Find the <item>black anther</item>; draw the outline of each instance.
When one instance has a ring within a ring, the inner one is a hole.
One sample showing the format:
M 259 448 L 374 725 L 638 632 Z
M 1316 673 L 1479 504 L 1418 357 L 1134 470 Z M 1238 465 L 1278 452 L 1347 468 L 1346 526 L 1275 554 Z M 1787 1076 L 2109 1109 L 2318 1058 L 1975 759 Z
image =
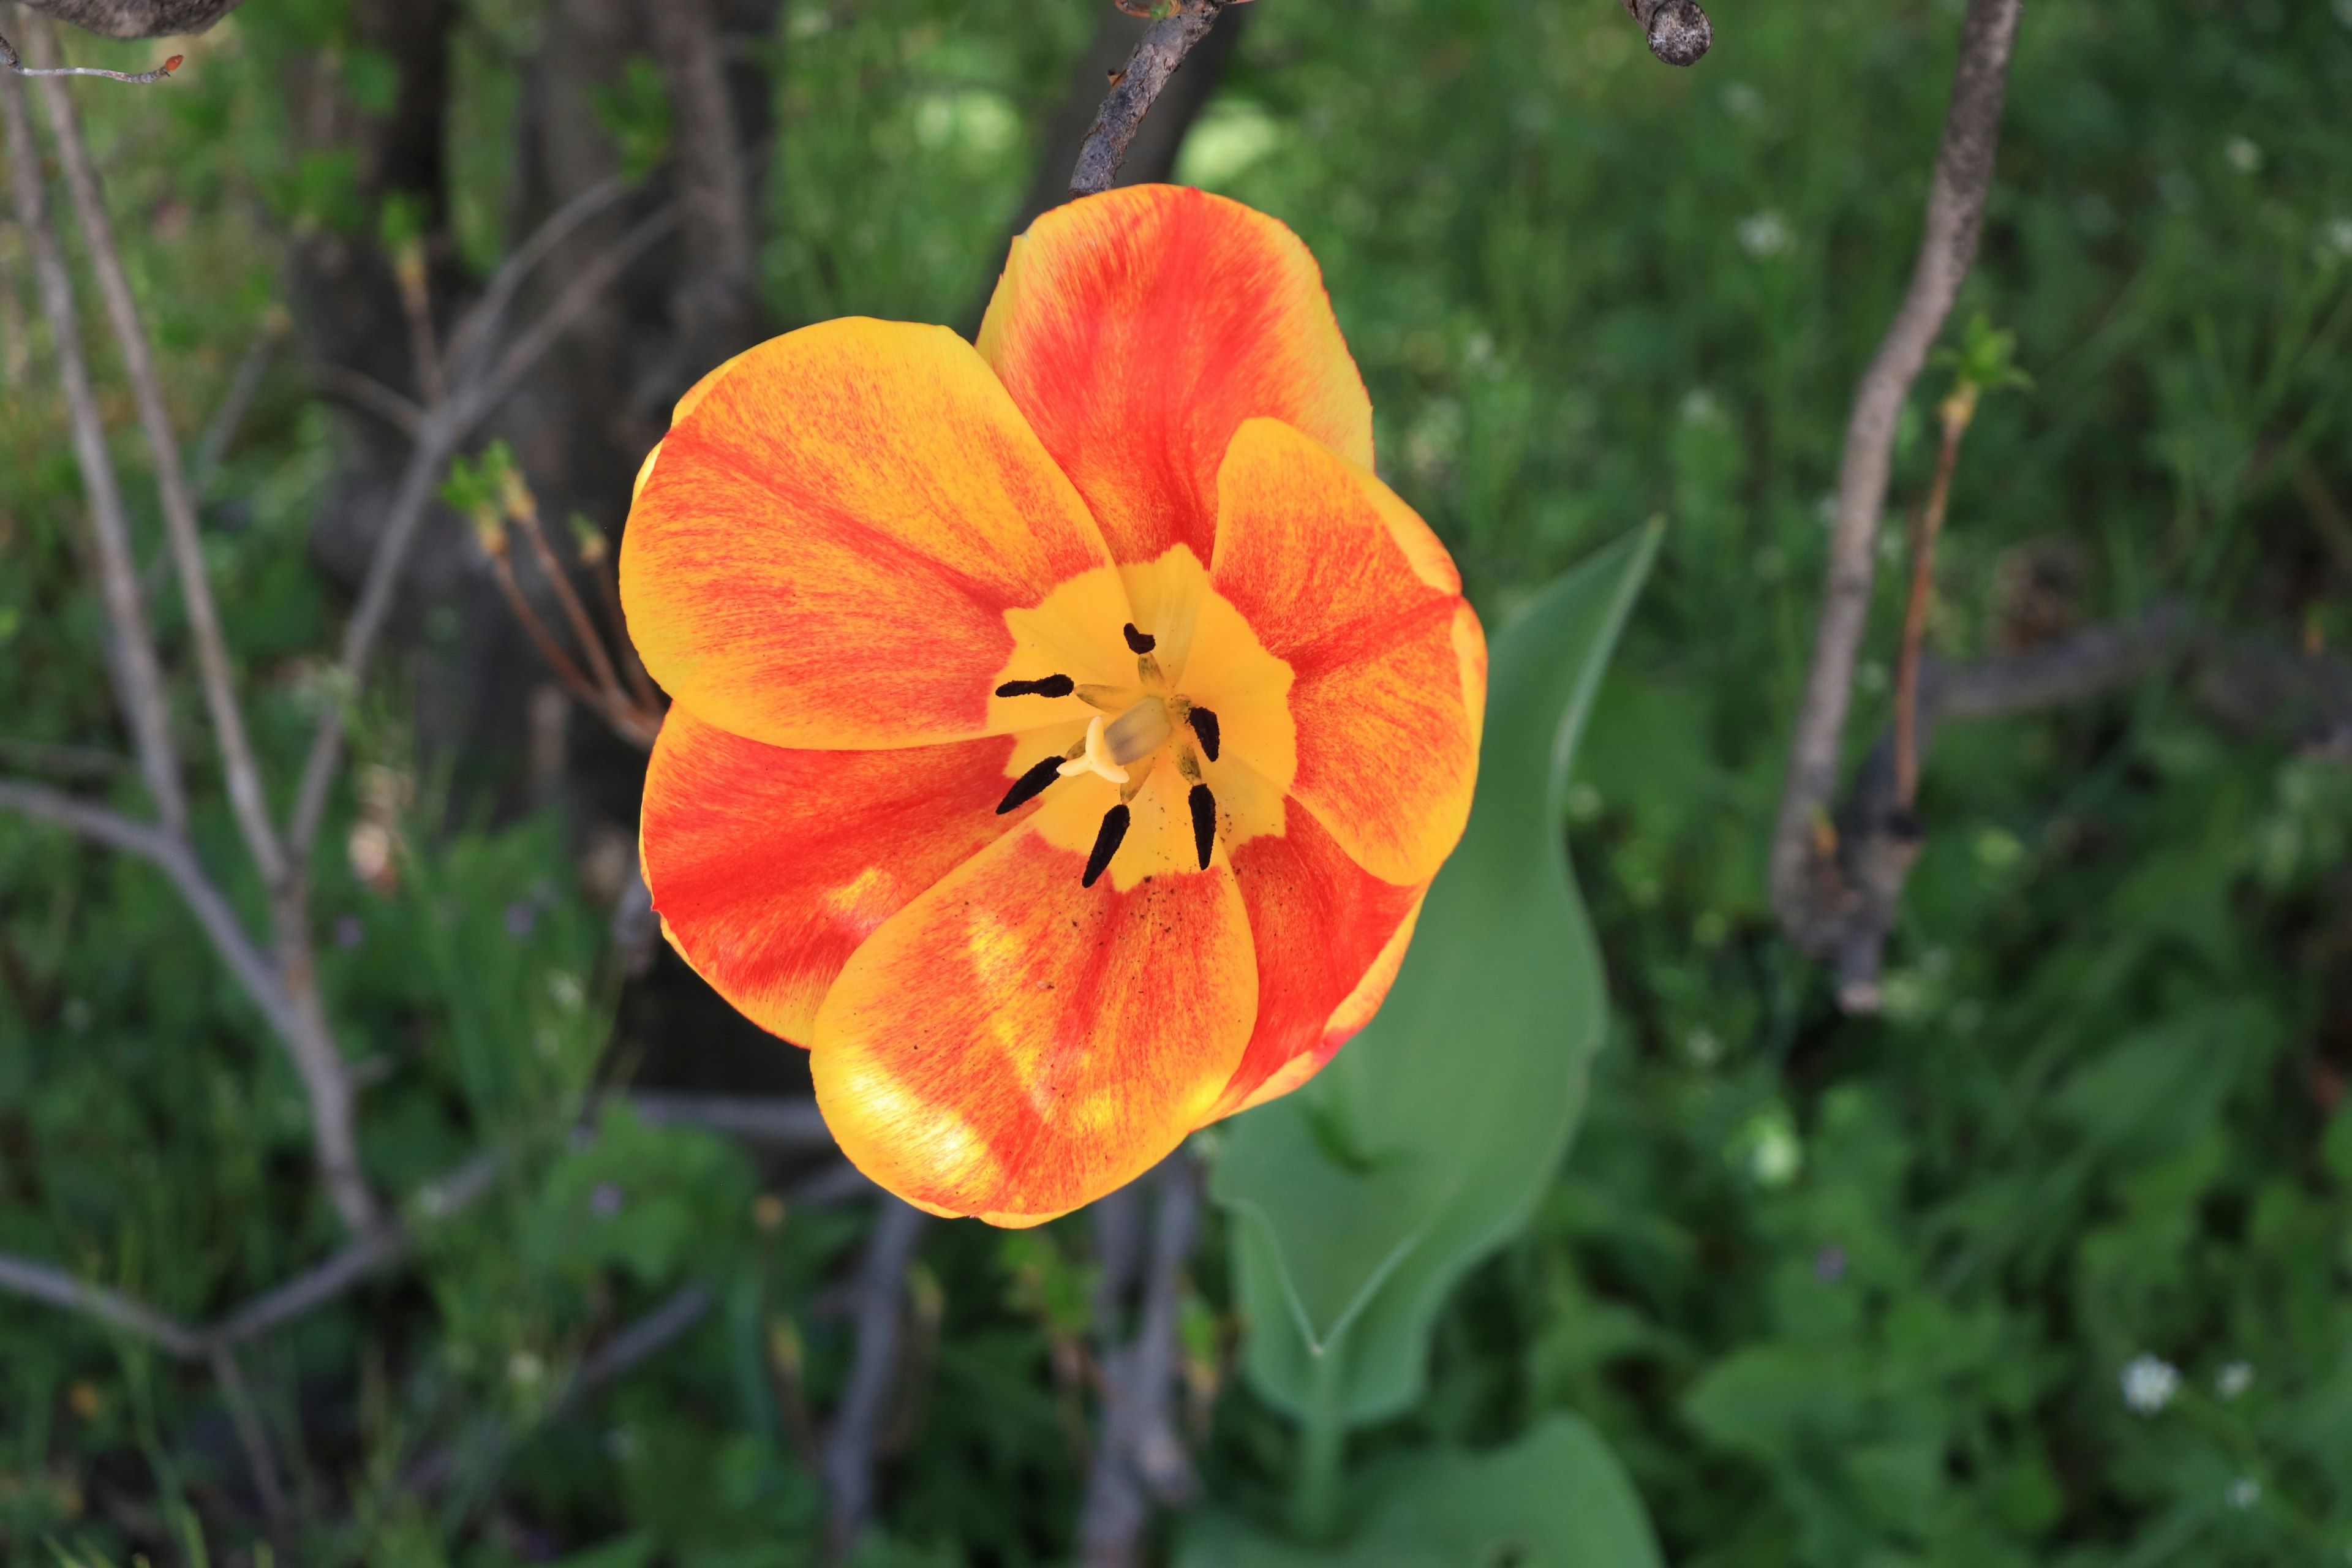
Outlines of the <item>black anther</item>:
M 1039 795 L 1058 777 L 1063 757 L 1052 754 L 1037 763 L 1016 780 L 996 809 L 997 816 L 1008 814 Z
M 1208 760 L 1213 762 L 1218 760 L 1221 745 L 1221 733 L 1218 718 L 1212 710 L 1195 706 L 1190 710 L 1190 723 Z
M 1067 697 L 1075 691 L 1076 684 L 1072 678 L 1064 674 L 1056 674 L 1036 680 L 1015 680 L 1005 682 L 995 689 L 995 696 L 1007 698 L 1024 695 L 1036 695 L 1050 698 Z
M 1097 840 L 1089 855 L 1081 885 L 1090 889 L 1103 873 L 1119 847 L 1130 823 L 1130 812 L 1127 804 L 1113 805 L 1104 816 Z
M 1199 865 L 1203 871 L 1209 868 L 1214 842 L 1216 808 L 1213 794 L 1206 784 L 1196 784 L 1190 790 L 1188 798 Z
M 1123 627 L 1124 637 L 1131 651 L 1139 655 L 1150 653 L 1156 648 L 1156 637 L 1141 632 L 1133 623 L 1128 623 Z

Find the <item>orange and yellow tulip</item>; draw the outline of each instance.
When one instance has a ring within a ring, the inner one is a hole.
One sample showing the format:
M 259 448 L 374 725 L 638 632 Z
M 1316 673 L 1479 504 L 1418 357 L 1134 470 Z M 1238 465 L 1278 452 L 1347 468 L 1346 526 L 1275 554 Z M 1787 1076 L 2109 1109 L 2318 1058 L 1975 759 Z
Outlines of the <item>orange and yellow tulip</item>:
M 668 941 L 727 999 L 766 1029 L 808 1047 L 819 1106 L 847 1157 L 881 1185 L 929 1211 L 1024 1226 L 1061 1215 L 1130 1181 L 1202 1125 L 1298 1087 L 1375 1012 L 1400 964 L 1423 894 L 1466 823 L 1486 683 L 1485 638 L 1447 553 L 1422 520 L 1373 475 L 1370 406 L 1308 251 L 1281 223 L 1187 188 L 1138 187 L 1070 203 L 1017 240 L 975 345 L 939 327 L 849 318 L 785 334 L 729 361 L 688 392 L 639 479 L 620 562 L 628 631 L 672 702 L 645 785 L 641 861 Z

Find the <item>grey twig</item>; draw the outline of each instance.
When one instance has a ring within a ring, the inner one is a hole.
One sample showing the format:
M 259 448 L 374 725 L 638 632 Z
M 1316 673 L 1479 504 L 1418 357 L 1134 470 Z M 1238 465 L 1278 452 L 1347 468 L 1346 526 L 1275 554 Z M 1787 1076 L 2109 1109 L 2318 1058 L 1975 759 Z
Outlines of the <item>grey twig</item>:
M 142 772 L 162 824 L 174 835 L 184 829 L 186 812 L 163 675 L 139 585 L 127 515 L 89 372 L 69 274 L 49 213 L 41 174 L 43 163 L 21 86 L 11 73 L 0 72 L 0 111 L 16 210 L 51 329 L 58 379 L 68 416 L 69 435 L 89 500 L 93 549 L 110 633 L 108 646 L 117 695 Z
M 335 364 L 317 364 L 312 370 L 319 390 L 374 414 L 413 439 L 422 428 L 425 416 L 424 407 L 404 395 L 356 370 Z
M 1068 187 L 1073 198 L 1111 190 L 1127 151 L 1155 100 L 1192 49 L 1205 37 L 1227 5 L 1239 0 L 1174 0 L 1174 13 L 1152 24 L 1113 80 L 1082 146 Z
M 450 374 L 462 381 L 478 373 L 478 358 L 487 343 L 493 342 L 520 289 L 531 272 L 584 224 L 626 195 L 629 186 L 614 175 L 592 184 L 551 213 L 497 268 L 480 298 L 465 314 L 449 338 L 446 353 Z
M 88 1283 L 56 1267 L 0 1253 L 0 1289 L 89 1316 L 139 1337 L 184 1361 L 205 1361 L 333 1301 L 367 1279 L 404 1258 L 414 1247 L 415 1234 L 405 1226 L 391 1222 L 348 1245 L 313 1268 L 259 1295 L 210 1324 L 197 1328 L 112 1289 Z M 416 1204 L 423 1217 L 436 1221 L 454 1215 L 487 1193 L 503 1158 L 494 1152 L 479 1155 L 421 1193 Z
M 639 223 L 608 251 L 583 269 L 540 320 L 487 373 L 476 366 L 453 384 L 447 403 L 425 412 L 415 431 L 415 443 L 373 547 L 358 604 L 345 630 L 336 684 L 345 692 L 356 691 L 364 679 L 374 647 L 393 609 L 408 555 L 451 456 L 498 401 L 561 337 L 629 264 L 676 225 L 678 210 L 670 205 Z M 341 763 L 348 714 L 342 701 L 331 701 L 320 717 L 303 771 L 286 838 L 298 861 L 315 841 Z M 541 230 L 583 221 L 581 199 L 551 215 Z M 474 325 L 471 335 L 483 340 L 476 353 L 485 359 L 494 346 L 495 328 Z M 497 295 L 496 284 L 452 342 L 486 315 Z M 521 249 L 546 253 L 534 236 Z
M 174 559 L 202 689 L 216 736 L 226 793 L 248 852 L 266 886 L 277 889 L 285 881 L 288 866 L 273 826 L 261 773 L 247 733 L 199 537 L 196 500 L 184 468 L 152 350 L 69 88 L 53 78 L 40 84 L 62 166 L 123 363 L 152 462 L 169 544 Z M 46 17 L 36 17 L 28 31 L 29 45 L 47 64 L 58 54 L 54 30 Z
M 712 1292 L 701 1283 L 688 1283 L 675 1292 L 659 1306 L 602 1343 L 581 1361 L 558 1405 L 557 1415 L 569 1413 L 592 1392 L 619 1377 L 675 1342 L 699 1321 L 714 1302 Z
M 1196 1235 L 1201 1193 L 1201 1171 L 1189 1153 L 1181 1149 L 1160 1165 L 1151 1179 L 1160 1195 L 1135 1333 L 1125 1345 L 1115 1342 L 1119 1315 L 1115 1297 L 1097 1304 L 1099 1331 L 1105 1342 L 1098 1358 L 1101 1392 L 1100 1431 L 1079 1521 L 1080 1561 L 1085 1568 L 1131 1568 L 1139 1561 L 1152 1506 L 1181 1507 L 1197 1494 L 1197 1482 L 1188 1453 L 1178 1435 L 1171 1401 L 1179 1371 L 1178 1321 L 1184 1276 Z M 1124 1226 L 1099 1226 L 1106 1281 L 1136 1273 L 1132 1261 L 1113 1258 L 1113 1251 L 1127 1250 L 1106 1232 L 1133 1229 L 1132 1204 Z M 1139 1183 L 1096 1205 L 1132 1196 Z
M 96 68 L 79 67 L 28 67 L 23 64 L 17 53 L 5 37 L 0 37 L 0 67 L 16 75 L 34 78 L 95 77 L 137 85 L 149 84 L 165 79 L 183 63 L 184 56 L 173 54 L 160 66 L 144 72 L 130 73 Z M 47 21 L 37 15 L 36 26 L 45 26 Z
M 205 428 L 191 463 L 191 487 L 199 500 L 210 493 L 227 451 L 260 389 L 266 371 L 278 343 L 289 328 L 290 319 L 282 310 L 273 310 L 234 370 L 219 407 Z
M 2164 602 L 2130 623 L 2086 629 L 2021 655 L 1958 667 L 1923 658 L 1919 671 L 1912 742 L 1923 762 L 1937 724 L 1946 720 L 2000 718 L 2091 700 L 2155 673 L 2196 645 L 2197 625 L 2183 606 Z M 1884 946 L 1895 923 L 1902 891 L 1922 847 L 1923 829 L 1904 795 L 1898 734 L 1891 728 L 1864 764 L 1832 825 L 1836 868 L 1843 892 L 1836 944 L 1822 955 L 1834 966 L 1842 1005 L 1851 1012 L 1873 1012 L 1882 1004 L 1881 973 Z
M 928 1215 L 887 1194 L 882 1199 L 859 1273 L 856 1299 L 854 1354 L 848 1381 L 824 1449 L 823 1470 L 828 1497 L 827 1549 L 830 1561 L 845 1562 L 872 1517 L 876 1497 L 876 1463 L 898 1366 L 903 1334 L 906 1278 Z
M 0 1253 L 0 1289 L 68 1310 L 79 1312 L 153 1344 L 180 1359 L 194 1360 L 203 1357 L 208 1349 L 204 1336 L 171 1316 L 115 1291 L 84 1282 L 63 1269 Z
M 1908 291 L 1858 387 L 1846 434 L 1823 599 L 1809 676 L 1791 742 L 1790 759 L 1771 851 L 1770 881 L 1774 908 L 1783 931 L 1797 947 L 1818 957 L 1832 958 L 1847 942 L 1863 901 L 1841 863 L 1828 813 L 1836 787 L 1854 668 L 1871 600 L 1875 542 L 1885 507 L 1896 419 L 1975 257 L 1985 201 L 1992 178 L 2010 58 L 2022 0 L 1970 0 L 1961 31 L 1957 74 L 1931 188 L 1923 238 Z
M 1649 48 L 1657 59 L 1670 66 L 1689 67 L 1706 54 L 1713 42 L 1710 20 L 1696 0 L 1621 0 L 1626 11 L 1643 27 Z
M 633 1089 L 626 1100 L 640 1120 L 650 1125 L 680 1124 L 695 1126 L 787 1151 L 812 1152 L 833 1149 L 835 1142 L 813 1099 L 693 1094 Z
M 110 809 L 38 784 L 0 779 L 0 805 L 68 828 L 89 839 L 148 861 L 166 875 L 194 915 L 218 955 L 275 1032 L 289 1041 L 300 1027 L 264 952 L 253 942 L 230 905 L 206 876 L 185 840 L 158 826 L 139 822 Z

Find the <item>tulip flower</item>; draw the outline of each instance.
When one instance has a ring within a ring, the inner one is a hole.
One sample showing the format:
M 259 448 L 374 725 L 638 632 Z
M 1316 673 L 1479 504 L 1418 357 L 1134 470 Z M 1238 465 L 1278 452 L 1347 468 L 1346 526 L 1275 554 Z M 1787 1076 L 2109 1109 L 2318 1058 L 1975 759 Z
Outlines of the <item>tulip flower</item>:
M 666 935 L 686 962 L 755 1023 L 808 1049 L 818 1103 L 845 1153 L 877 1183 L 929 1212 L 1030 1226 L 1082 1205 L 1147 1170 L 1197 1128 L 1304 1083 L 1378 1007 L 1402 960 L 1422 895 L 1466 823 L 1486 680 L 1484 635 L 1440 542 L 1373 473 L 1370 405 L 1309 253 L 1282 224 L 1234 203 L 1184 188 L 1139 186 L 1070 203 L 1017 240 L 975 345 L 941 328 L 852 318 L 814 325 L 748 350 L 690 389 L 640 475 L 621 558 L 629 635 L 672 702 L 645 784 L 641 860 Z

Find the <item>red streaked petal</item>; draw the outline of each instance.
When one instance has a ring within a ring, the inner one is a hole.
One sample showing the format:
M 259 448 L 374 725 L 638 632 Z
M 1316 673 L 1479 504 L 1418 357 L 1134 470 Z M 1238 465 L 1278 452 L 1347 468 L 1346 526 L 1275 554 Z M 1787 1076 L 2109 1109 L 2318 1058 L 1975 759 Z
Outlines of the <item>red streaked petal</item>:
M 987 366 L 961 339 L 940 328 L 850 318 L 783 335 L 739 356 L 691 390 L 640 483 L 623 542 L 620 582 L 631 637 L 656 681 L 704 719 L 740 735 L 785 746 L 869 749 L 964 739 L 1013 727 L 989 707 L 991 689 L 1020 642 L 1006 615 L 1042 604 L 1057 585 L 1089 573 L 1117 574 L 1085 506 Z
M 1402 953 L 1405 930 L 1425 889 L 1386 883 L 1362 869 L 1313 816 L 1292 804 L 1283 833 L 1251 837 L 1233 854 L 1234 871 L 1248 915 L 1259 977 L 1259 1011 L 1247 1051 L 1220 1100 L 1219 1116 L 1293 1089 L 1375 1012 Z
M 1045 214 L 1014 245 L 977 340 L 979 348 L 1090 507 L 1120 563 L 1154 561 L 1171 544 L 1187 542 L 1202 561 L 1213 554 L 1219 463 L 1236 427 L 1254 415 L 1282 418 L 1367 468 L 1373 462 L 1370 403 L 1310 253 L 1281 222 L 1226 199 L 1188 188 L 1147 184 L 1081 199 Z
M 1257 1007 L 1258 990 L 1246 914 L 1228 869 L 1156 877 L 1119 892 L 1110 879 L 1082 888 L 1083 854 L 1052 847 L 1034 826 L 1003 837 L 888 921 L 849 961 L 818 1013 L 811 1063 L 820 1106 L 845 1154 L 880 1185 L 937 1213 L 976 1215 L 999 1225 L 1033 1225 L 1086 1204 L 1149 1169 L 1208 1117 L 1241 1058 Z
M 1254 418 L 1237 431 L 1219 474 L 1219 530 L 1211 584 L 1246 620 L 1267 651 L 1292 669 L 1288 704 L 1296 730 L 1297 769 L 1288 789 L 1368 872 L 1399 886 L 1426 883 L 1461 837 L 1475 784 L 1485 678 L 1484 640 L 1446 552 L 1418 517 L 1371 474 L 1280 421 Z
M 731 1004 L 767 1030 L 805 1046 L 820 1003 L 848 958 L 885 921 L 1025 817 L 995 816 L 1012 773 L 1067 743 L 1024 735 L 884 751 L 817 751 L 780 748 L 739 737 L 673 705 L 656 741 L 645 784 L 640 851 L 648 886 L 673 946 Z

